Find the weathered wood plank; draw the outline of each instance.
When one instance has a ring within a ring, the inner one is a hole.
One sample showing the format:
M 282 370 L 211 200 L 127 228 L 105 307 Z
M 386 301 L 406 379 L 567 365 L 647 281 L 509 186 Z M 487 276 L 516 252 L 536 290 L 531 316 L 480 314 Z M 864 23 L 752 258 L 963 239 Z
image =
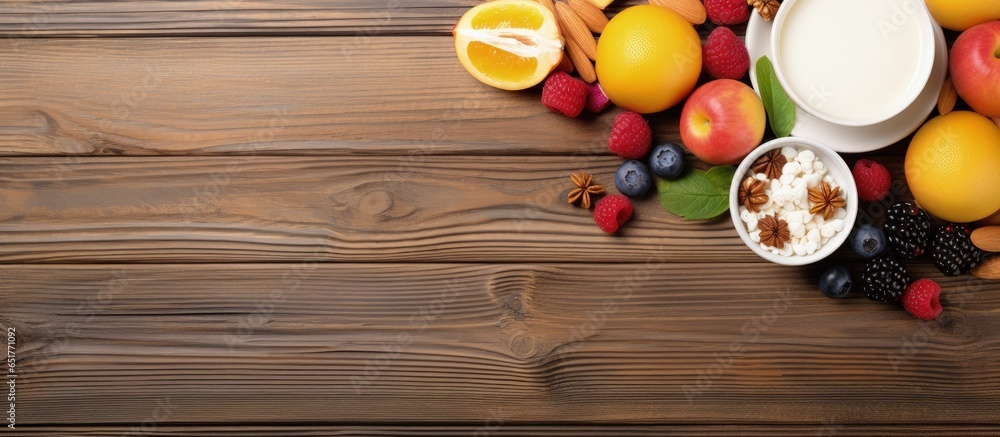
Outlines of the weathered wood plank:
M 364 39 L 336 38 L 146 38 L 124 39 L 25 39 L 13 47 L 0 44 L 0 83 L 5 93 L 0 102 L 0 155 L 303 154 L 359 153 L 410 154 L 480 153 L 485 154 L 603 154 L 615 111 L 573 120 L 553 113 L 541 106 L 539 91 L 505 92 L 482 85 L 465 72 L 454 55 L 451 38 L 385 37 Z M 678 141 L 678 109 L 650 116 L 656 139 Z
M 0 4 L 0 37 L 17 38 L 67 36 L 76 37 L 82 36 L 223 35 L 344 35 L 362 38 L 391 35 L 449 35 L 453 26 L 468 9 L 482 1 L 478 0 L 383 0 L 379 1 L 347 0 L 193 0 L 178 1 L 150 0 L 86 0 L 69 2 L 53 0 L 9 0 Z M 630 5 L 645 3 L 641 0 L 619 1 L 608 9 L 612 13 Z
M 613 174 L 621 161 L 616 157 L 524 157 L 415 156 L 275 157 L 271 156 L 114 158 L 0 158 L 0 262 L 177 262 L 316 261 L 601 262 L 640 262 L 661 253 L 673 261 L 761 261 L 739 239 L 727 215 L 711 222 L 686 222 L 664 211 L 655 197 L 635 202 L 635 219 L 617 236 L 606 235 L 597 228 L 590 212 L 566 204 L 570 172 L 585 169 L 613 191 Z
M 614 113 L 574 120 L 550 112 L 540 104 L 540 93 L 532 90 L 516 93 L 495 90 L 476 81 L 457 62 L 450 38 L 389 37 L 359 43 L 350 38 L 243 38 L 37 39 L 23 41 L 18 51 L 0 46 L 0 85 L 5 91 L 0 103 L 0 154 L 89 155 L 141 155 L 210 153 L 247 154 L 373 153 L 394 154 L 468 153 L 547 154 L 606 153 L 606 140 Z M 658 138 L 678 138 L 676 114 L 656 116 Z
M 998 426 L 967 424 L 928 425 L 863 425 L 847 424 L 781 425 L 760 424 L 720 425 L 706 424 L 698 425 L 523 425 L 487 419 L 478 425 L 428 425 L 418 424 L 402 426 L 374 425 L 243 426 L 147 426 L 145 432 L 140 424 L 133 427 L 82 426 L 52 427 L 24 427 L 18 429 L 19 435 L 62 435 L 120 437 L 124 435 L 163 436 L 307 436 L 457 436 L 467 437 L 558 436 L 604 437 L 613 436 L 655 436 L 716 437 L 722 435 L 737 435 L 751 437 L 797 437 L 808 436 L 867 437 L 875 435 L 886 437 L 909 437 L 927 435 L 946 435 L 950 437 L 971 436 L 994 437 L 1000 432 Z
M 503 265 L 379 264 L 12 266 L 0 266 L 0 305 L 4 324 L 17 327 L 19 422 L 22 426 L 61 424 L 130 425 L 155 417 L 155 426 L 356 423 L 436 426 L 445 422 L 475 427 L 494 419 L 513 426 L 547 423 L 713 424 L 717 426 L 792 425 L 817 431 L 846 422 L 856 427 L 899 424 L 918 430 L 948 424 L 998 427 L 1000 321 L 994 315 L 1000 301 L 1000 285 L 967 278 L 943 278 L 925 263 L 911 266 L 915 275 L 938 278 L 945 290 L 945 314 L 938 322 L 920 323 L 900 309 L 859 298 L 833 302 L 815 291 L 814 279 L 803 269 L 754 264 L 671 264 L 655 261 L 629 265 Z
M 0 5 L 0 36 L 12 38 L 71 36 L 188 35 L 270 35 L 293 34 L 350 35 L 365 38 L 380 35 L 415 34 L 446 35 L 464 11 L 479 2 L 472 0 L 386 0 L 381 1 L 341 0 L 190 0 L 183 1 L 143 0 L 112 1 L 88 0 L 71 2 L 46 0 L 10 0 Z

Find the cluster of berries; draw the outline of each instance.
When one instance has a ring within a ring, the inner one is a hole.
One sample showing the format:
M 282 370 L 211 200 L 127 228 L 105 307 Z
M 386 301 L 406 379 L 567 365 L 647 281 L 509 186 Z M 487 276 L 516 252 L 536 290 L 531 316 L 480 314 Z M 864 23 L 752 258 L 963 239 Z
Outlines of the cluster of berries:
M 601 229 L 612 234 L 623 224 L 631 218 L 632 206 L 629 198 L 642 197 L 651 190 L 653 182 L 652 174 L 668 179 L 676 179 L 685 170 L 684 149 L 674 143 L 665 143 L 652 147 L 652 131 L 647 121 L 638 113 L 625 111 L 615 117 L 608 141 L 608 147 L 611 152 L 626 160 L 618 169 L 615 176 L 615 187 L 624 195 L 609 195 L 598 201 L 595 207 L 595 220 Z M 587 84 L 563 72 L 555 72 L 547 79 L 543 87 L 542 102 L 550 110 L 572 117 L 579 116 L 584 110 L 597 114 L 610 106 L 610 102 L 598 84 Z
M 638 113 L 627 111 L 616 116 L 608 141 L 608 147 L 611 152 L 626 160 L 617 170 L 614 178 L 616 188 L 624 195 L 611 202 L 598 202 L 595 211 L 595 220 L 601 229 L 609 233 L 615 232 L 623 222 L 611 221 L 608 217 L 617 216 L 614 210 L 623 208 L 626 203 L 631 210 L 631 204 L 628 198 L 637 198 L 645 196 L 653 186 L 653 174 L 664 179 L 677 179 L 686 169 L 684 149 L 680 146 L 669 142 L 652 146 L 652 131 L 646 120 Z
M 666 179 L 676 179 L 685 169 L 684 150 L 676 143 L 665 143 L 652 147 L 652 132 L 646 120 L 638 113 L 627 111 L 615 117 L 608 143 L 608 150 L 626 160 L 615 173 L 615 185 L 620 193 L 606 196 L 596 203 L 594 217 L 599 227 L 606 232 L 613 233 L 632 217 L 631 198 L 643 197 L 653 186 L 653 174 Z M 747 48 L 737 35 L 726 26 L 741 25 L 749 20 L 750 11 L 745 0 L 704 0 L 707 18 L 717 25 L 703 46 L 703 69 L 714 78 L 741 79 L 748 70 L 750 61 Z M 586 112 L 598 114 L 613 105 L 598 83 L 589 84 L 562 71 L 555 71 L 544 82 L 542 96 L 542 104 L 552 111 L 573 118 Z
M 939 301 L 940 287 L 929 278 L 913 281 L 903 261 L 916 259 L 929 254 L 935 266 L 946 276 L 957 276 L 967 273 L 979 263 L 983 255 L 971 240 L 972 230 L 962 225 L 947 223 L 935 225 L 927 212 L 910 202 L 899 202 L 887 209 L 881 228 L 871 224 L 863 224 L 853 231 L 850 239 L 853 250 L 867 261 L 862 274 L 860 292 L 873 301 L 886 302 L 901 302 L 908 312 L 921 319 L 930 320 L 941 314 L 942 308 Z M 853 169 L 861 200 L 878 203 L 888 195 L 891 179 L 885 167 L 869 160 L 860 160 Z M 843 298 L 853 289 L 850 271 L 840 265 L 829 269 L 821 276 L 820 287 L 824 294 L 836 298 Z

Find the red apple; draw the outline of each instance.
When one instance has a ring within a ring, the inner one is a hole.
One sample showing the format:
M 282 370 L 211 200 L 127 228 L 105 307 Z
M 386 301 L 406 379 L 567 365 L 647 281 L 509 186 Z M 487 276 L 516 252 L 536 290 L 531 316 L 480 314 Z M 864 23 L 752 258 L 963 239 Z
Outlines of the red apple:
M 1000 117 L 1000 21 L 993 21 L 972 27 L 961 34 L 954 43 L 950 59 L 950 69 L 954 84 L 959 95 L 974 110 L 980 114 L 995 118 Z
M 762 101 L 750 87 L 738 81 L 730 79 L 722 79 L 709 82 L 696 90 L 688 99 L 681 112 L 680 131 L 683 144 L 698 158 L 711 165 L 732 165 L 737 164 L 756 147 L 760 144 L 765 130 L 766 114 Z

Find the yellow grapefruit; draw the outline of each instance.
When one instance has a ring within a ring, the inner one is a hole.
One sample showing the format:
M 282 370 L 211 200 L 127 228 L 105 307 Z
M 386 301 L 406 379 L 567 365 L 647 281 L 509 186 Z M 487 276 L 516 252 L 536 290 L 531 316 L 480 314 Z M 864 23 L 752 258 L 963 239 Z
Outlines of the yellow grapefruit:
M 691 24 L 681 16 L 668 8 L 652 5 L 639 5 L 625 9 L 610 20 L 599 40 L 596 64 L 596 71 L 603 90 L 613 103 L 620 107 L 640 113 L 652 113 L 665 110 L 679 103 L 692 92 L 700 76 L 702 67 L 702 49 L 700 37 Z
M 519 90 L 529 88 L 541 82 L 561 61 L 563 44 L 555 15 L 541 4 L 530 0 L 496 0 L 476 6 L 465 13 L 453 30 L 456 52 L 464 68 L 474 77 L 484 83 L 504 90 Z
M 956 111 L 933 119 L 924 125 L 913 138 L 907 151 L 905 162 L 906 179 L 917 202 L 932 215 L 949 222 L 964 223 L 979 220 L 989 216 L 1000 209 L 1000 129 L 988 118 L 970 111 Z

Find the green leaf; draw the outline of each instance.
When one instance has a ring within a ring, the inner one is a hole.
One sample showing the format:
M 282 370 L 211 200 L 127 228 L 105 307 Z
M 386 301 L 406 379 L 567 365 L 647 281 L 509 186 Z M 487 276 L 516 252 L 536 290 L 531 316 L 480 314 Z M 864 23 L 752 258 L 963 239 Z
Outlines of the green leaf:
M 732 168 L 728 166 L 713 167 L 707 172 L 696 170 L 689 171 L 684 177 L 674 180 L 661 180 L 658 184 L 658 194 L 660 202 L 667 211 L 682 217 L 686 220 L 704 220 L 714 218 L 725 212 L 729 209 L 729 193 L 731 182 L 735 174 Z
M 756 72 L 758 88 L 772 129 L 777 137 L 785 137 L 791 134 L 792 129 L 795 125 L 796 107 L 778 81 L 771 62 L 767 56 L 763 56 L 756 61 Z
M 735 170 L 730 166 L 717 166 L 710 169 L 705 173 L 705 177 L 710 180 L 728 193 L 730 189 L 732 180 L 735 176 Z

